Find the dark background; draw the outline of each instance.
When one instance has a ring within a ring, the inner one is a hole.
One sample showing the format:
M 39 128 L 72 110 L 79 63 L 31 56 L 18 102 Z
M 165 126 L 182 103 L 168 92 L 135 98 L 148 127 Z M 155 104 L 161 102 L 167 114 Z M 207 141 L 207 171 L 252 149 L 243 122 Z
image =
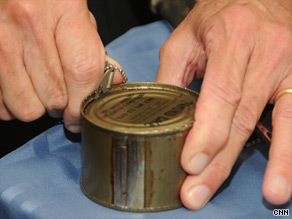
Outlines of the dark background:
M 152 14 L 150 11 L 149 1 L 145 0 L 88 0 L 88 7 L 95 17 L 98 25 L 98 31 L 105 46 L 107 44 L 131 28 L 137 26 L 149 23 L 159 19 L 157 15 Z M 26 123 L 17 120 L 9 121 L 0 121 L 0 133 L 1 138 L 0 143 L 0 157 L 14 150 L 47 129 L 59 123 L 61 119 L 55 119 L 51 118 L 47 115 L 44 116 L 37 120 L 32 122 Z

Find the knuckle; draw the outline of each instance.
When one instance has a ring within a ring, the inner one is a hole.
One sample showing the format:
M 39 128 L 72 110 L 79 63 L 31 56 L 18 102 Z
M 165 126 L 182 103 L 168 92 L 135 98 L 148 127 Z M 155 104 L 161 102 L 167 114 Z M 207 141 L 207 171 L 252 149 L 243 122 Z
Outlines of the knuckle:
M 80 116 L 80 111 L 79 107 L 71 107 L 73 108 L 69 109 L 69 113 L 71 118 L 73 119 L 71 120 L 79 120 Z
M 219 148 L 221 147 L 227 142 L 229 135 L 229 130 L 223 130 L 220 126 L 216 126 L 216 128 L 211 132 L 210 133 L 210 140 L 209 145 L 215 146 L 216 144 Z M 207 153 L 210 153 L 211 155 L 211 151 L 214 151 L 214 149 L 213 147 L 209 147 L 205 149 Z
M 65 125 L 72 124 L 80 124 L 81 120 L 80 122 L 80 111 L 78 107 L 72 107 L 70 106 L 66 108 L 64 114 L 64 121 Z
M 244 5 L 238 4 L 231 4 L 226 7 L 225 6 L 224 12 L 225 12 L 224 14 L 228 20 L 238 21 L 238 20 L 242 21 L 246 20 L 246 15 L 250 13 L 249 11 L 250 9 Z M 233 19 L 230 19 L 231 18 Z
M 48 110 L 62 110 L 66 107 L 67 103 L 67 95 L 62 92 L 54 92 L 50 94 L 48 99 L 49 99 L 48 105 L 47 106 Z
M 14 95 L 13 102 L 14 104 L 9 108 L 15 117 L 22 121 L 26 122 L 30 122 L 39 118 L 43 115 L 45 114 L 45 108 L 40 101 L 37 96 L 30 93 L 26 92 L 25 87 L 14 91 L 13 97 Z
M 234 116 L 233 123 L 233 128 L 234 128 L 241 133 L 249 136 L 253 131 L 255 127 L 257 120 L 256 111 L 251 109 L 255 109 L 254 108 L 249 106 L 241 105 L 236 112 Z
M 102 66 L 100 66 L 98 61 L 95 55 L 89 55 L 88 53 L 84 52 L 84 53 L 77 55 L 74 60 L 70 67 L 68 72 L 71 72 L 70 76 L 74 81 L 78 81 L 80 82 L 84 81 L 88 81 L 96 78 L 102 70 Z
M 244 33 L 252 27 L 253 22 L 250 22 L 251 16 L 250 10 L 246 7 L 242 5 L 238 4 L 233 4 L 227 6 L 222 10 L 220 14 L 219 14 L 208 22 L 207 23 L 206 30 L 205 34 L 209 35 L 209 33 L 215 33 L 217 37 L 222 37 L 217 40 L 214 38 L 212 34 L 210 35 L 212 36 L 208 38 L 211 42 L 222 42 L 222 40 L 227 40 L 224 38 L 228 38 L 235 37 L 238 41 L 238 38 L 243 36 Z M 224 34 L 217 34 L 216 33 L 220 33 L 224 32 Z M 249 19 L 245 18 L 249 17 Z
M 167 59 L 171 57 L 175 57 L 177 55 L 177 51 L 176 48 L 179 48 L 179 45 L 176 45 L 180 43 L 178 39 L 180 39 L 180 35 L 181 33 L 176 32 L 176 33 L 171 34 L 171 36 L 167 40 L 161 47 L 159 51 L 159 60 Z
M 46 106 L 49 111 L 52 110 L 62 110 L 66 107 L 68 99 L 68 96 L 66 87 L 64 82 L 62 78 L 61 80 L 58 76 L 63 74 L 64 73 L 60 74 L 56 73 L 58 74 L 52 74 L 51 82 L 52 80 L 51 86 L 48 87 L 47 96 L 47 101 Z
M 230 105 L 233 107 L 236 107 L 239 103 L 241 99 L 241 90 L 237 83 L 233 80 L 231 78 L 225 77 L 218 75 L 216 78 L 216 83 L 213 83 L 211 87 L 210 86 L 210 91 L 215 98 L 219 99 L 219 101 L 221 101 Z
M 212 162 L 210 166 L 211 168 L 211 172 L 215 174 L 218 178 L 219 179 L 223 181 L 225 181 L 229 176 L 231 171 L 231 167 L 230 167 L 227 165 L 221 162 Z
M 11 13 L 14 19 L 21 25 L 27 28 L 29 28 L 33 30 L 37 30 L 35 28 L 39 26 L 38 24 L 43 20 L 40 8 L 34 1 L 29 1 L 26 0 L 22 1 L 14 1 L 12 6 L 11 9 Z
M 37 13 L 38 11 L 36 5 L 31 1 L 16 1 L 13 5 L 13 12 L 17 13 L 18 16 L 23 19 L 29 20 L 33 18 Z
M 33 104 L 31 105 L 26 107 L 22 107 L 21 110 L 17 110 L 17 117 L 22 121 L 26 122 L 30 122 L 35 120 L 39 118 L 43 115 L 45 114 L 45 108 L 40 104 Z
M 214 153 L 218 152 L 226 143 L 229 137 L 229 129 L 223 128 L 223 126 L 219 126 L 214 123 L 212 125 L 208 124 L 208 120 L 205 124 L 207 125 L 201 125 L 206 127 L 205 128 L 206 131 L 207 130 L 208 136 L 207 140 L 206 138 L 205 147 L 201 150 L 205 153 L 210 155 L 214 155 Z

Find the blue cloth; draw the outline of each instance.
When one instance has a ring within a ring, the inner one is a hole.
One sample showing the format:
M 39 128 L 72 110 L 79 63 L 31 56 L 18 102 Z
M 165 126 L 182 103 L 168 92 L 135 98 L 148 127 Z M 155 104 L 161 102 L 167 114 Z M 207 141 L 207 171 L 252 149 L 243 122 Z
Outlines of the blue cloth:
M 57 125 L 1 159 L 0 164 L 0 218 L 99 218 L 103 219 L 112 218 L 122 218 L 129 219 L 143 218 L 147 219 L 160 218 L 174 219 L 183 218 L 206 218 L 210 219 L 231 218 L 274 218 L 272 211 L 273 207 L 267 205 L 263 200 L 261 189 L 263 177 L 267 162 L 267 147 L 261 144 L 251 148 L 245 148 L 239 157 L 229 178 L 223 185 L 215 196 L 202 210 L 192 211 L 182 208 L 163 212 L 145 213 L 122 212 L 102 206 L 91 201 L 81 191 L 79 182 L 81 174 L 80 142 L 75 142 L 66 137 L 63 125 Z M 110 55 L 121 63 L 129 77 L 129 81 L 154 81 L 158 67 L 158 55 L 159 49 L 172 31 L 162 20 L 145 26 L 134 28 L 107 46 L 107 50 Z M 291 203 L 283 207 L 292 210 Z

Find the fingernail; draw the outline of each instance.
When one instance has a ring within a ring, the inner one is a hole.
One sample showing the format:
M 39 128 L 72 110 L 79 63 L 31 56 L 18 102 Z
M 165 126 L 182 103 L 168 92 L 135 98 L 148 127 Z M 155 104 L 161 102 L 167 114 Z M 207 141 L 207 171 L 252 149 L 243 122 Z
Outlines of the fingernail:
M 75 133 L 79 133 L 81 128 L 80 129 L 80 125 L 69 125 L 66 127 L 70 132 Z
M 270 190 L 271 191 L 275 194 L 276 194 L 283 197 L 287 196 L 287 193 L 290 197 L 291 192 L 291 188 L 289 183 L 287 179 L 285 177 L 281 176 L 275 176 L 269 181 L 268 186 Z
M 204 153 L 198 153 L 190 160 L 189 165 L 190 172 L 193 174 L 198 174 L 208 165 L 210 161 L 210 157 Z
M 211 192 L 210 190 L 207 186 L 203 185 L 198 185 L 191 189 L 188 195 L 188 200 L 190 204 L 193 208 L 197 210 L 202 208 L 203 207 L 204 207 L 211 197 Z

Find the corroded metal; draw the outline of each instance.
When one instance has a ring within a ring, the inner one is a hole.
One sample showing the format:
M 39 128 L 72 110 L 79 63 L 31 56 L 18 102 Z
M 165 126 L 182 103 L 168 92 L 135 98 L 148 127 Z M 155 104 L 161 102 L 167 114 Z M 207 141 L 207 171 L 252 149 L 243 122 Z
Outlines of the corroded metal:
M 176 208 L 181 206 L 179 191 L 186 174 L 180 166 L 180 157 L 185 138 L 193 123 L 193 117 L 198 94 L 190 90 L 170 85 L 154 83 L 130 83 L 114 86 L 95 100 L 93 94 L 82 103 L 82 171 L 81 186 L 84 193 L 92 200 L 103 205 L 117 209 L 129 211 L 156 211 Z

